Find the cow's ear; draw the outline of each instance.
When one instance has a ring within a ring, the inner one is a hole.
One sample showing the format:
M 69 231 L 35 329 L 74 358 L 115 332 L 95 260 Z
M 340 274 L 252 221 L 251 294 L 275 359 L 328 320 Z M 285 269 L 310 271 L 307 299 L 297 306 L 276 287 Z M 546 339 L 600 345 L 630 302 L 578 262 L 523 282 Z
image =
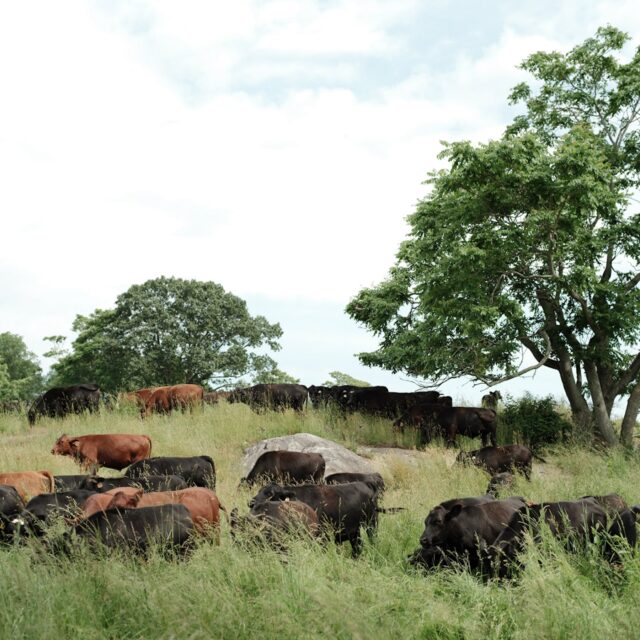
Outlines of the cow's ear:
M 79 443 L 79 439 L 77 438 L 75 438 L 71 440 L 70 439 L 69 444 L 70 448 L 75 451 L 78 449 Z
M 458 516 L 462 510 L 463 506 L 459 503 L 455 505 L 447 512 L 445 519 L 445 521 L 454 518 Z

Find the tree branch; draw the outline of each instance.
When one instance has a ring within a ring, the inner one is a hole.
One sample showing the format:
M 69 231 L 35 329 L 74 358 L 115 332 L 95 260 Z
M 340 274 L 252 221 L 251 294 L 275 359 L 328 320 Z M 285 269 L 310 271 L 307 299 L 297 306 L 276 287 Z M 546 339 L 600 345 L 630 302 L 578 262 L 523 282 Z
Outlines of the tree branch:
M 535 343 L 528 336 L 524 336 L 519 338 L 520 342 L 529 350 L 534 357 L 539 363 L 544 358 L 544 354 L 540 351 Z M 556 370 L 559 370 L 560 366 L 559 361 L 548 358 L 543 365 Z

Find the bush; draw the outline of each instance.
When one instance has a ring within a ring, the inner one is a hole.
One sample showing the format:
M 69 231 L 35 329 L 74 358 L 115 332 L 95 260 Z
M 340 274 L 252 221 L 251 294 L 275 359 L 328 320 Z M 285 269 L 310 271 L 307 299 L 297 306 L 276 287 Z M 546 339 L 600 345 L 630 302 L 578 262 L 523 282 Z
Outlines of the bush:
M 516 399 L 508 397 L 503 410 L 499 413 L 498 432 L 498 440 L 502 443 L 509 443 L 518 442 L 535 447 L 539 445 L 555 443 L 566 438 L 572 429 L 572 423 L 558 412 L 554 398 L 550 396 L 537 398 L 527 393 L 522 398 Z

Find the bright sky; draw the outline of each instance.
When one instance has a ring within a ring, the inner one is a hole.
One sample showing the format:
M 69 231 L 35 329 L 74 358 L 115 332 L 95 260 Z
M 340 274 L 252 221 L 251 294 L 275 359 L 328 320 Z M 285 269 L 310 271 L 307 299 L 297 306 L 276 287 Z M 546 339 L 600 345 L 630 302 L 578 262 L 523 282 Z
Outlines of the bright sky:
M 542 0 L 535 2 L 440 0 L 267 1 L 239 0 L 229 3 L 153 1 L 35 2 L 25 1 L 0 4 L 0 284 L 0 331 L 18 332 L 39 356 L 45 351 L 44 335 L 68 335 L 75 315 L 113 306 L 116 297 L 130 286 L 161 275 L 214 281 L 247 300 L 251 311 L 281 323 L 285 333 L 277 359 L 281 367 L 307 384 L 322 383 L 334 369 L 400 390 L 414 387 L 384 372 L 360 367 L 353 353 L 375 348 L 375 340 L 343 314 L 344 306 L 359 289 L 383 279 L 407 230 L 405 218 L 425 191 L 422 181 L 436 165 L 440 140 L 496 138 L 515 114 L 505 101 L 510 87 L 526 77 L 515 67 L 534 50 L 569 49 L 608 23 L 628 31 L 638 45 L 640 14 L 631 0 L 592 2 Z M 559 380 L 551 372 L 501 386 L 503 392 L 558 393 Z M 472 402 L 483 394 L 480 387 L 450 383 L 445 390 Z

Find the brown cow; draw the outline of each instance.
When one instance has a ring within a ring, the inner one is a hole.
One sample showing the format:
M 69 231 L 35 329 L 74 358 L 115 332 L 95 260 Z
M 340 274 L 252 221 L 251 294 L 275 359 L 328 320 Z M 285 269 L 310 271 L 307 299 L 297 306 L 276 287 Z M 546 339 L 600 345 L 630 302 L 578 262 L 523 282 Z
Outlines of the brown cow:
M 56 442 L 51 452 L 52 454 L 72 456 L 84 469 L 90 469 L 93 476 L 100 466 L 121 470 L 133 463 L 150 457 L 152 446 L 151 438 L 145 435 L 123 434 L 101 434 L 81 436 L 68 436 L 64 433 Z
M 89 496 L 82 507 L 82 511 L 80 519 L 86 519 L 100 511 L 105 511 L 115 508 L 135 508 L 138 504 L 143 493 L 142 489 L 131 487 L 124 487 L 101 493 L 96 493 Z
M 45 493 L 51 493 L 55 492 L 54 476 L 48 471 L 24 471 L 20 472 L 0 473 L 0 485 L 8 485 L 14 487 L 22 499 L 26 502 L 35 496 Z
M 121 403 L 134 404 L 143 409 L 148 399 L 156 389 L 156 387 L 152 387 L 150 388 L 144 388 L 131 392 L 127 392 L 119 394 L 119 399 Z
M 203 389 L 200 385 L 190 384 L 181 384 L 177 385 L 156 388 L 148 398 L 145 404 L 144 410 L 141 410 L 141 416 L 145 417 L 154 412 L 169 414 L 175 409 L 184 410 L 188 408 L 192 410 L 195 406 L 202 407 L 204 393 Z

